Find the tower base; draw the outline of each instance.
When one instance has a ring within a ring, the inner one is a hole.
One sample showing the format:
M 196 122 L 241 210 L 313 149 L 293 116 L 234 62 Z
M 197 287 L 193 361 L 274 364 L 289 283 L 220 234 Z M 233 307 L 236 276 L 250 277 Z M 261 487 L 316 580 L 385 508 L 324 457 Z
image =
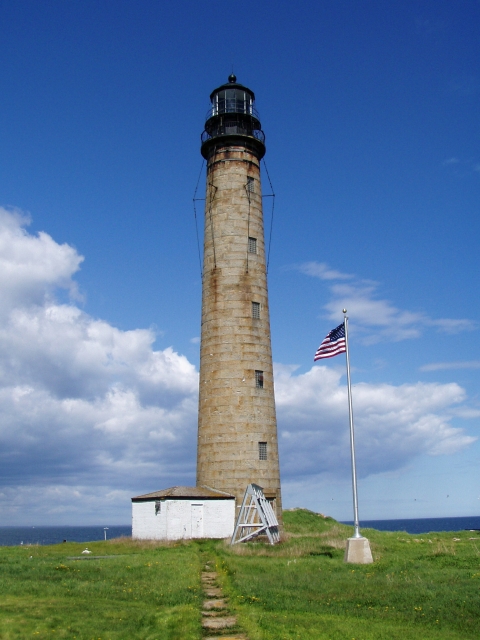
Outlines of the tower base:
M 368 564 L 373 563 L 373 559 L 368 538 L 361 537 L 357 538 L 352 537 L 347 539 L 347 544 L 344 557 L 344 562 L 358 564 Z

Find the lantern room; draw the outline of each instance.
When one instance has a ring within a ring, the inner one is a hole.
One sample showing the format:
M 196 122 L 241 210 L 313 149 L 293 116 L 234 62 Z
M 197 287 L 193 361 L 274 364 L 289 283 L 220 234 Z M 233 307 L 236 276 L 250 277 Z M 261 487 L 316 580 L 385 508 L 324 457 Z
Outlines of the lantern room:
M 236 75 L 231 74 L 228 79 L 228 83 L 222 85 L 213 91 L 210 96 L 211 106 L 207 113 L 205 129 L 201 136 L 202 148 L 202 155 L 208 159 L 213 151 L 220 146 L 239 145 L 254 147 L 260 159 L 265 153 L 265 137 L 261 127 L 259 115 L 254 106 L 255 96 L 252 90 L 236 82 Z

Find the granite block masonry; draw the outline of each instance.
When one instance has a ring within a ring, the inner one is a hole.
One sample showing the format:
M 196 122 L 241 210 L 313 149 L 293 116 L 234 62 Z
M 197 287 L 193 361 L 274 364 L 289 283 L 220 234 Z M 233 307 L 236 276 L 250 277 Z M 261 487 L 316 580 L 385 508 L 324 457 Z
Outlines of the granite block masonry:
M 201 152 L 207 163 L 204 242 L 197 461 L 197 486 L 206 486 L 235 496 L 238 513 L 247 484 L 254 483 L 263 487 L 265 496 L 272 501 L 278 519 L 281 524 L 281 496 L 268 299 L 260 166 L 260 162 L 265 153 L 265 139 L 254 103 L 254 92 L 236 82 L 236 77 L 232 74 L 226 83 L 213 91 L 202 140 Z

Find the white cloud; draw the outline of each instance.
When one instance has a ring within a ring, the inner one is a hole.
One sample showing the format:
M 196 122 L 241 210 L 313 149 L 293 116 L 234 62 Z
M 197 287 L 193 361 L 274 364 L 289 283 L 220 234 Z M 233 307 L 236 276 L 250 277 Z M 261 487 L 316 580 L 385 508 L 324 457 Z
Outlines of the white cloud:
M 86 525 L 101 525 L 99 533 L 103 535 L 102 527 L 106 524 L 127 524 L 131 518 L 131 491 L 117 490 L 105 485 L 81 485 L 71 486 L 63 484 L 38 484 L 34 485 L 18 485 L 14 487 L 3 487 L 0 491 L 0 503 L 2 511 L 2 518 L 4 522 L 15 522 L 18 526 L 47 525 L 71 525 L 76 522 Z
M 363 343 L 370 344 L 384 340 L 393 341 L 399 341 L 421 337 L 426 327 L 433 327 L 442 332 L 452 334 L 464 331 L 474 330 L 477 326 L 475 322 L 468 319 L 452 319 L 446 318 L 434 319 L 421 312 L 413 312 L 397 308 L 390 300 L 381 298 L 379 294 L 379 283 L 369 280 L 362 280 L 350 275 L 344 274 L 331 269 L 324 263 L 308 262 L 296 268 L 301 272 L 325 280 L 344 280 L 348 278 L 350 282 L 333 282 L 329 285 L 330 293 L 330 299 L 324 306 L 328 318 L 334 322 L 340 322 L 342 318 L 341 309 L 346 308 L 354 321 L 356 329 L 363 335 Z M 323 273 L 328 273 L 330 277 L 324 278 Z M 320 269 L 315 269 L 316 264 Z
M 54 297 L 58 287 L 76 294 L 74 276 L 83 259 L 72 246 L 58 244 L 44 232 L 33 236 L 25 230 L 28 220 L 17 212 L 0 210 L 0 265 L 4 275 L 0 276 L 0 297 L 3 301 L 0 325 L 0 508 L 15 521 L 41 523 L 82 521 L 94 523 L 109 516 L 109 522 L 128 521 L 130 496 L 175 484 L 194 483 L 198 379 L 194 365 L 171 348 L 153 350 L 155 335 L 152 329 L 119 330 L 103 320 L 95 319 L 72 303 L 59 303 Z M 458 385 L 404 385 L 400 387 L 360 384 L 354 388 L 360 474 L 366 475 L 400 466 L 419 453 L 453 453 L 474 440 L 449 424 L 453 406 L 461 412 L 466 395 Z M 340 382 L 341 375 L 333 368 L 317 366 L 303 375 L 294 375 L 295 367 L 277 368 L 276 387 L 283 474 L 289 480 L 322 471 L 340 476 L 349 472 L 346 389 Z M 374 298 L 375 283 L 365 283 L 361 292 L 345 283 L 334 286 L 352 287 L 352 297 L 362 303 L 365 322 L 375 313 L 387 325 L 392 319 L 407 331 L 414 325 L 409 316 Z M 328 280 L 335 272 L 323 267 L 319 272 Z M 29 518 L 25 517 L 25 506 L 34 502 Z
M 445 166 L 458 164 L 461 161 L 456 157 L 451 157 L 449 158 L 444 160 L 442 164 Z
M 156 336 L 151 329 L 120 330 L 103 321 L 93 318 L 73 304 L 59 304 L 53 294 L 60 287 L 76 294 L 73 278 L 83 259 L 71 246 L 58 244 L 44 232 L 32 236 L 24 229 L 29 220 L 18 213 L 0 209 L 0 296 L 2 303 L 0 318 L 0 469 L 4 486 L 31 483 L 104 484 L 121 489 L 142 485 L 147 491 L 161 485 L 161 478 L 193 478 L 194 453 L 198 376 L 193 364 L 170 348 L 155 351 L 152 347 Z
M 471 407 L 461 406 L 451 410 L 452 416 L 457 416 L 461 418 L 468 419 L 473 419 L 480 418 L 480 409 L 476 409 Z
M 452 157 L 445 159 L 442 163 L 442 165 L 448 167 L 456 167 L 456 172 L 460 166 L 463 169 L 462 174 L 467 176 L 471 172 L 477 173 L 480 172 L 480 163 L 474 161 L 472 158 L 461 161 L 458 157 Z M 458 165 L 458 167 L 455 166 Z
M 94 319 L 74 306 L 49 303 L 42 306 L 34 305 L 14 309 L 0 331 L 0 348 L 3 355 L 0 365 L 0 379 L 6 383 L 13 380 L 20 384 L 34 384 L 48 390 L 52 394 L 58 397 L 100 397 L 107 393 L 113 383 L 135 388 L 140 396 L 149 398 L 149 402 L 155 403 L 155 394 L 164 395 L 191 393 L 195 386 L 196 376 L 194 368 L 186 358 L 175 353 L 170 348 L 163 351 L 152 351 L 155 334 L 150 330 L 121 331 L 105 322 Z
M 452 454 L 472 444 L 476 438 L 466 435 L 464 431 L 451 425 L 451 410 L 466 399 L 465 391 L 458 384 L 418 383 L 398 386 L 360 383 L 353 387 L 353 399 L 359 474 L 365 476 L 403 467 L 414 457 L 420 454 Z M 295 367 L 277 365 L 275 369 L 275 383 L 280 443 L 284 476 L 291 479 L 306 474 L 329 473 L 336 476 L 349 473 L 350 458 L 347 393 L 346 386 L 341 384 L 341 371 L 325 366 L 315 366 L 306 373 L 294 376 Z
M 134 389 L 123 389 L 113 386 L 102 396 L 95 399 L 66 397 L 59 398 L 45 390 L 17 386 L 0 389 L 0 409 L 2 413 L 0 436 L 3 451 L 2 472 L 5 483 L 43 482 L 48 483 L 58 479 L 62 482 L 76 482 L 80 478 L 89 484 L 104 483 L 117 488 L 124 488 L 152 478 L 192 472 L 193 458 L 189 458 L 188 440 L 192 438 L 196 409 L 195 395 L 190 394 L 171 407 L 157 406 L 142 402 Z
M 337 321 L 340 317 L 339 310 L 346 308 L 357 324 L 366 328 L 375 329 L 375 333 L 371 333 L 363 339 L 368 343 L 376 342 L 386 338 L 395 341 L 419 337 L 421 333 L 421 326 L 425 320 L 422 314 L 403 311 L 397 308 L 388 300 L 376 298 L 377 285 L 357 283 L 352 285 L 338 284 L 331 286 L 331 299 L 324 307 L 330 319 Z
M 439 331 L 450 334 L 458 333 L 464 331 L 468 331 L 476 329 L 476 324 L 472 321 L 468 319 L 437 319 L 425 318 L 424 321 L 425 325 L 430 326 L 437 327 Z
M 475 360 L 473 361 L 463 361 L 443 362 L 427 364 L 420 367 L 420 371 L 428 372 L 429 371 L 447 370 L 468 369 L 476 369 L 480 368 L 480 361 Z
M 349 274 L 345 274 L 336 270 L 331 269 L 326 263 L 320 263 L 313 261 L 305 263 L 298 266 L 298 268 L 301 272 L 314 277 L 317 277 L 323 280 L 344 280 L 353 278 L 353 276 Z
M 2 295 L 1 314 L 6 314 L 16 305 L 43 304 L 52 294 L 55 289 L 61 288 L 66 289 L 75 297 L 77 293 L 77 285 L 71 278 L 79 268 L 84 259 L 76 250 L 67 244 L 59 245 L 47 233 L 41 232 L 36 236 L 30 235 L 24 228 L 30 224 L 30 219 L 17 210 L 9 211 L 0 207 L 0 290 Z

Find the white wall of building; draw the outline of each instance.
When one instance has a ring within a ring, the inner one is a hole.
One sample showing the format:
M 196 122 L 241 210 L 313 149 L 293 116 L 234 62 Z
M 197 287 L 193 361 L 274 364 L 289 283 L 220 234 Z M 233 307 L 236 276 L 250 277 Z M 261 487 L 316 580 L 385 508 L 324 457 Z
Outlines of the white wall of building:
M 140 502 L 132 502 L 132 539 L 163 539 L 172 540 L 198 538 L 227 538 L 233 535 L 235 515 L 235 499 L 180 499 L 167 499 L 159 501 L 154 499 Z

